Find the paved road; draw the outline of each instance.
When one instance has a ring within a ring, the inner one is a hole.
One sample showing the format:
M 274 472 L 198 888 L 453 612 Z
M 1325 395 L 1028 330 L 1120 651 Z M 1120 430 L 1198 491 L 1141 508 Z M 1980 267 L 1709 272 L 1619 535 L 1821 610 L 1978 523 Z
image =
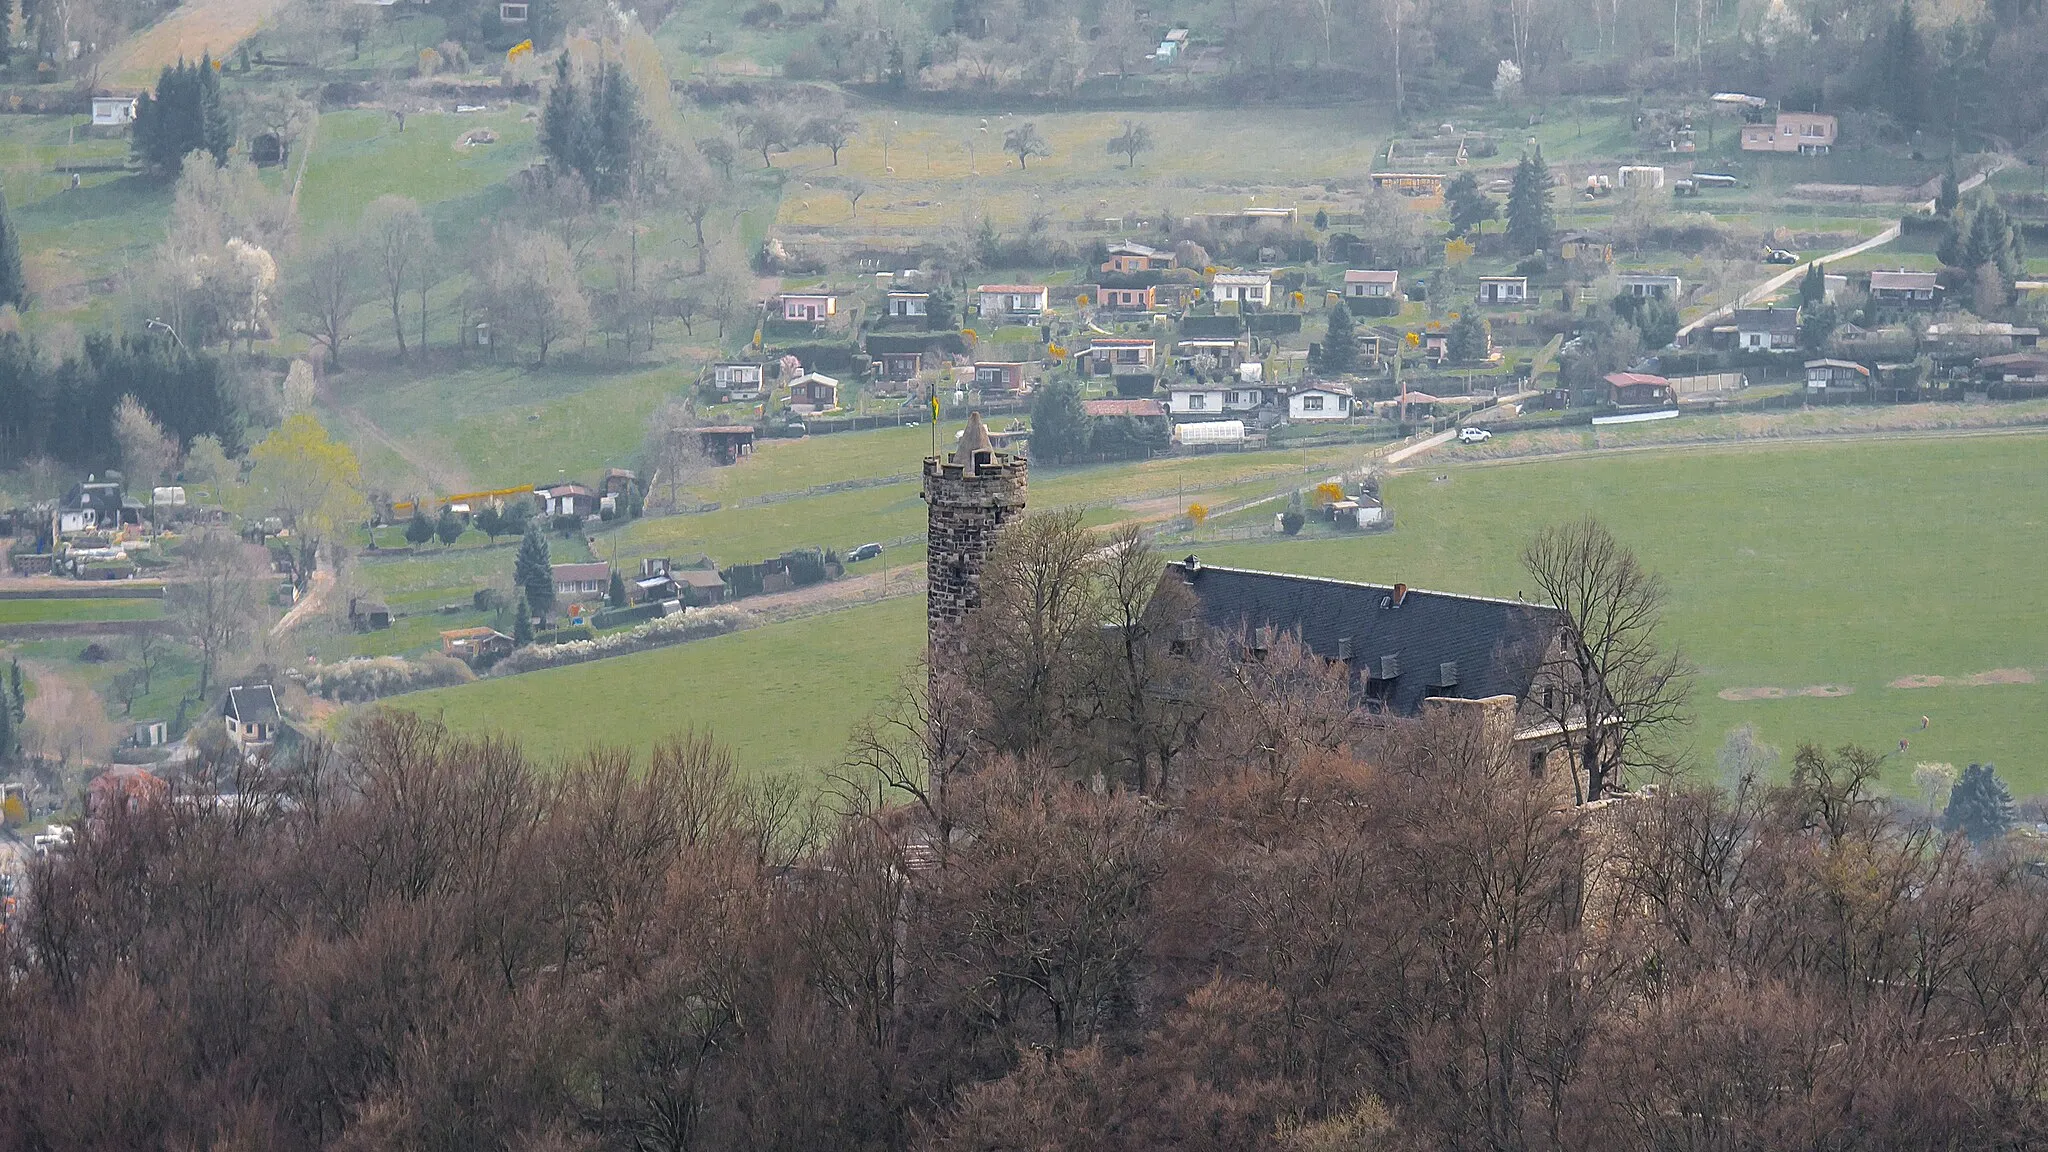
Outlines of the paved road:
M 1853 257 L 1890 243 L 1899 237 L 1902 228 L 1895 222 L 1882 232 L 1862 242 L 1790 268 L 1765 280 L 1737 296 L 1735 300 L 1681 327 L 1676 341 L 1682 345 L 1691 333 L 1731 314 L 1735 310 L 1779 291 L 1799 277 L 1804 276 L 1813 263 L 1830 264 Z M 2000 161 L 1987 170 L 1960 181 L 1958 190 L 1967 192 L 1981 185 L 1987 177 L 2005 165 Z M 1909 206 L 1916 210 L 1932 212 L 1935 201 L 1930 200 Z

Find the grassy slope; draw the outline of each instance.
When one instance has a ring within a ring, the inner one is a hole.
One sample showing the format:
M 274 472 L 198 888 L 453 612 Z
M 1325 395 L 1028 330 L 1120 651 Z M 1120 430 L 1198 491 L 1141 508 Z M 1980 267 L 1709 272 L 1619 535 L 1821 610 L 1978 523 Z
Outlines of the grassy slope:
M 1983 499 L 1984 492 L 2039 492 L 2048 482 L 2048 437 L 2014 437 L 1923 442 L 1777 446 L 1449 469 L 1450 482 L 1432 482 L 1433 471 L 1394 478 L 1387 489 L 1401 528 L 1385 537 L 1205 546 L 1206 561 L 1510 596 L 1531 590 L 1516 556 L 1535 527 L 1590 512 L 1603 518 L 1671 583 L 1670 633 L 1701 667 L 1693 739 L 1709 757 L 1729 727 L 1753 721 L 1774 744 L 1861 742 L 1891 750 L 1886 783 L 1903 789 L 1914 761 L 1994 759 L 2020 793 L 2048 789 L 2048 768 L 2038 755 L 2038 716 L 2048 713 L 2048 684 L 1893 690 L 1887 683 L 1908 674 L 1959 676 L 2021 666 L 2048 680 L 2048 608 L 2023 591 L 2048 561 L 2048 516 L 2035 501 Z M 922 641 L 915 598 L 647 654 L 415 698 L 473 730 L 500 726 L 557 754 L 600 738 L 644 743 L 686 721 L 714 722 L 752 765 L 783 767 L 821 763 Z M 1849 697 L 1729 702 L 1715 695 L 1725 688 L 1801 688 L 1828 683 L 1853 687 Z M 1902 735 L 1913 742 L 1904 759 L 1895 753 Z
M 642 749 L 693 726 L 708 727 L 739 750 L 747 771 L 821 773 L 837 762 L 850 728 L 884 701 L 912 662 L 923 635 L 923 600 L 906 597 L 862 608 L 570 668 L 538 672 L 403 697 L 405 707 L 440 716 L 460 732 L 503 732 L 520 740 L 531 755 L 570 758 L 597 742 Z

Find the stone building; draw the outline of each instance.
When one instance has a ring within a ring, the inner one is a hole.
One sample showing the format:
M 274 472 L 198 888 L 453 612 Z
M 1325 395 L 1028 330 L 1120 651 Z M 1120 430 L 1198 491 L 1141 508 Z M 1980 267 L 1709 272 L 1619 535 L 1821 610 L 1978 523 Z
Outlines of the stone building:
M 940 665 L 939 650 L 953 646 L 962 619 L 981 604 L 981 578 L 1001 527 L 1024 514 L 1028 464 L 1022 457 L 994 450 L 978 412 L 972 415 L 952 455 L 927 457 L 923 471 L 923 497 L 928 506 L 928 638 L 935 668 Z

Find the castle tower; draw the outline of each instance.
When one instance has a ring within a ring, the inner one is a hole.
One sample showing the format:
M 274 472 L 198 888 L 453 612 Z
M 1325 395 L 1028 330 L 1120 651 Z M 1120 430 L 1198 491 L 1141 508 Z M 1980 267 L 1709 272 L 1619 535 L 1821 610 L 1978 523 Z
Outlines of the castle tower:
M 923 472 L 923 497 L 928 506 L 928 638 L 936 667 L 940 650 L 952 647 L 961 621 L 981 603 L 981 579 L 1001 526 L 1024 513 L 1029 463 L 1020 456 L 995 452 L 978 412 L 972 413 L 957 449 L 949 456 L 927 457 Z

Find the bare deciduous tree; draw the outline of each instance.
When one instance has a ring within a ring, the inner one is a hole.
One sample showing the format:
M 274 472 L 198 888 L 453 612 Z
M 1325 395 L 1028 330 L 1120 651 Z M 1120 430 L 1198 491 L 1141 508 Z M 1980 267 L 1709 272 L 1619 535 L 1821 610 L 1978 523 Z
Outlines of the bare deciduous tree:
M 404 196 L 384 195 L 365 208 L 360 230 L 389 309 L 399 356 L 403 357 L 408 353 L 402 309 L 404 295 L 408 288 L 418 288 L 424 308 L 425 290 L 431 279 L 436 258 L 433 229 L 416 202 Z M 422 310 L 421 341 L 424 345 L 425 316 Z
M 1574 786 L 1583 801 L 1599 800 L 1620 784 L 1628 770 L 1665 766 L 1668 761 L 1652 737 L 1685 720 L 1683 707 L 1689 695 L 1691 667 L 1680 652 L 1663 648 L 1659 634 L 1666 592 L 1663 582 L 1596 520 L 1588 519 L 1543 530 L 1524 550 L 1523 559 L 1542 599 L 1562 611 L 1566 623 L 1556 651 L 1547 655 L 1538 677 L 1556 687 L 1545 706 L 1573 760 Z
M 232 534 L 210 529 L 188 540 L 180 552 L 187 573 L 166 589 L 166 610 L 178 631 L 200 651 L 201 663 L 198 693 L 204 697 L 223 663 L 241 650 L 254 631 L 261 602 L 257 587 L 258 571 L 244 544 Z

